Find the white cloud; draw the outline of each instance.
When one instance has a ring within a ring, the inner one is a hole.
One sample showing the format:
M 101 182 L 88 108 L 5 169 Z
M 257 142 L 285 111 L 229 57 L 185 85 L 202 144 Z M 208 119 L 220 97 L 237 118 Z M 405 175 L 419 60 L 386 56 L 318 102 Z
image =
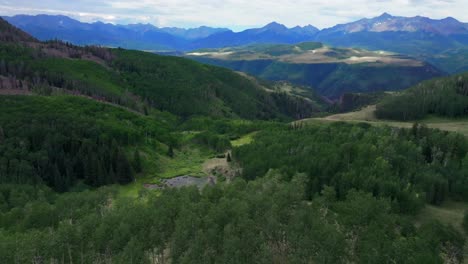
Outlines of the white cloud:
M 138 22 L 151 23 L 161 26 L 175 26 L 190 27 L 204 25 L 233 27 L 238 29 L 255 26 L 260 26 L 272 21 L 276 21 L 290 26 L 311 24 L 321 28 L 348 22 L 365 17 L 373 17 L 385 12 L 395 15 L 406 16 L 413 16 L 420 15 L 435 18 L 443 18 L 451 16 L 468 23 L 468 0 L 331 0 L 327 1 L 315 0 L 277 0 L 273 1 L 259 0 L 154 0 L 49 0 L 0 0 L 0 14 L 4 15 L 25 14 L 38 14 L 42 13 L 67 15 L 87 22 L 99 20 L 106 22 L 119 23 L 134 23 Z

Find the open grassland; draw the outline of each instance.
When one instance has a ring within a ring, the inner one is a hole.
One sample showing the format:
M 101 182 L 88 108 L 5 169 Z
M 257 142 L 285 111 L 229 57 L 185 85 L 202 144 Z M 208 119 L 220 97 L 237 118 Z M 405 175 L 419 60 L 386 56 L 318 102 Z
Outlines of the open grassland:
M 368 123 L 374 125 L 386 125 L 395 127 L 408 128 L 412 127 L 415 122 L 404 122 L 384 120 L 380 120 L 376 118 L 374 113 L 377 106 L 373 105 L 364 108 L 358 111 L 340 114 L 331 115 L 326 117 L 321 118 L 317 118 L 305 119 L 297 122 L 356 122 L 354 123 L 363 122 Z M 452 132 L 456 132 L 468 136 L 468 119 L 454 119 L 434 117 L 430 117 L 425 119 L 417 121 L 417 123 L 424 124 L 430 128 L 438 129 Z

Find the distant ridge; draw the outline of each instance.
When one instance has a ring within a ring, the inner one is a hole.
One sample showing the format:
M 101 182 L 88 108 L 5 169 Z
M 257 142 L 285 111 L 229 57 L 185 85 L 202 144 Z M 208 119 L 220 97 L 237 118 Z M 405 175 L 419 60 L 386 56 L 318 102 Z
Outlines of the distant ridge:
M 115 25 L 101 22 L 89 23 L 84 23 L 66 16 L 58 15 L 18 15 L 11 17 L 4 17 L 7 21 L 41 40 L 60 39 L 79 45 L 99 44 L 100 45 L 145 50 L 165 51 L 172 50 L 179 50 L 183 51 L 201 48 L 264 43 L 282 43 L 289 44 L 312 40 L 319 30 L 315 27 L 310 25 L 303 27 L 298 26 L 290 29 L 279 23 L 273 22 L 261 28 L 251 29 L 236 33 L 226 28 L 215 28 L 203 26 L 197 28 L 187 29 L 172 27 L 159 28 L 150 24 Z
M 451 17 L 438 20 L 420 16 L 412 17 L 407 17 L 393 16 L 387 13 L 384 13 L 377 17 L 368 19 L 366 18 L 350 23 L 338 25 L 321 31 L 319 35 L 324 35 L 336 32 L 350 33 L 365 32 L 424 32 L 437 34 L 446 36 L 462 34 L 468 34 L 468 29 L 467 25 Z
M 224 28 L 201 27 L 192 29 L 187 29 L 171 27 L 161 28 L 148 24 L 115 25 L 100 22 L 92 23 L 83 23 L 65 16 L 38 15 L 36 16 L 20 15 L 12 17 L 3 17 L 9 22 L 40 40 L 60 39 L 79 45 L 98 45 L 158 52 L 166 54 L 178 54 L 182 52 L 208 48 L 220 48 L 242 46 L 258 44 L 293 44 L 312 41 L 319 42 L 334 46 L 390 51 L 408 55 L 431 63 L 445 71 L 451 73 L 459 72 L 468 68 L 468 24 L 459 21 L 452 17 L 441 19 L 433 19 L 421 16 L 409 17 L 394 16 L 388 13 L 372 18 L 365 18 L 349 23 L 337 25 L 333 27 L 320 30 L 311 25 L 289 28 L 277 22 L 273 22 L 263 27 L 244 30 L 240 33 Z

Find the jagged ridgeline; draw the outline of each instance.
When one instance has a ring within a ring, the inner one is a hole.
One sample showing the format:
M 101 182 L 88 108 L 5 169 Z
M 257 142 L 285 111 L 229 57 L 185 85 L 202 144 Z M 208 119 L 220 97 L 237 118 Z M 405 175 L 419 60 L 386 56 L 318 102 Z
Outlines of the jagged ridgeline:
M 400 93 L 387 97 L 380 103 L 377 106 L 376 114 L 378 118 L 400 120 L 415 120 L 422 119 L 430 115 L 455 118 L 456 117 L 466 117 L 468 114 L 468 72 L 448 77 L 436 79 L 424 82 Z
M 300 96 L 280 96 L 259 86 L 252 80 L 227 69 L 205 65 L 182 58 L 161 56 L 143 52 L 93 47 L 80 47 L 58 41 L 39 42 L 1 19 L 2 39 L 0 46 L 0 86 L 2 93 L 15 94 L 35 93 L 49 95 L 55 92 L 89 96 L 93 98 L 118 104 L 146 114 L 152 108 L 169 112 L 184 117 L 195 115 L 206 115 L 216 117 L 238 117 L 250 119 L 271 119 L 302 118 L 320 110 L 314 102 Z M 318 105 L 325 105 L 322 101 Z

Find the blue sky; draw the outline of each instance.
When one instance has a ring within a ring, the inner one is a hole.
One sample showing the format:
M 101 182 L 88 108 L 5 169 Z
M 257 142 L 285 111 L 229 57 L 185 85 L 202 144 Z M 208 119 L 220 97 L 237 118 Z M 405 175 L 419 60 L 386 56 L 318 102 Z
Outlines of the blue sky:
M 101 21 L 120 24 L 137 23 L 149 23 L 160 26 L 195 27 L 202 25 L 224 27 L 228 27 L 236 30 L 265 25 L 273 20 L 291 27 L 297 25 L 306 25 L 311 24 L 320 28 L 330 27 L 336 24 L 349 22 L 365 17 L 372 17 L 387 12 L 393 15 L 408 16 L 420 15 L 435 18 L 444 18 L 450 16 L 464 22 L 468 22 L 468 0 L 331 0 L 327 1 L 313 0 L 275 0 L 271 1 L 261 0 L 0 0 L 0 15 L 29 14 L 63 14 L 85 22 Z

